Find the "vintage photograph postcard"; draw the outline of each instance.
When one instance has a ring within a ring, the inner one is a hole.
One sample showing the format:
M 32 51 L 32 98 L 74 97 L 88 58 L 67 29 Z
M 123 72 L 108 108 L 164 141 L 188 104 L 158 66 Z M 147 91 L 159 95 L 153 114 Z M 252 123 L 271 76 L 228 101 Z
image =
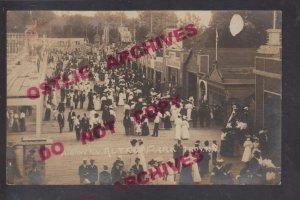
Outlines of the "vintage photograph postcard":
M 282 67 L 282 13 L 278 10 L 261 11 L 255 10 L 192 10 L 104 11 L 8 10 L 6 20 L 7 99 L 6 116 L 7 137 L 6 156 L 6 185 L 112 185 L 118 192 L 135 185 L 281 185 L 281 137 Z

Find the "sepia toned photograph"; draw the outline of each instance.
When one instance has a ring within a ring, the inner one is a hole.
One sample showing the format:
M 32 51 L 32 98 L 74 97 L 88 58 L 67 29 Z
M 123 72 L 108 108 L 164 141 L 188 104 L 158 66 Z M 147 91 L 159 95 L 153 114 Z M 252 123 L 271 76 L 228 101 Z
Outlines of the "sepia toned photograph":
M 107 11 L 9 10 L 6 14 L 7 103 L 6 110 L 6 185 L 112 185 L 118 193 L 129 189 L 133 185 L 281 185 L 281 158 L 282 50 L 282 12 L 277 10 L 215 10 Z

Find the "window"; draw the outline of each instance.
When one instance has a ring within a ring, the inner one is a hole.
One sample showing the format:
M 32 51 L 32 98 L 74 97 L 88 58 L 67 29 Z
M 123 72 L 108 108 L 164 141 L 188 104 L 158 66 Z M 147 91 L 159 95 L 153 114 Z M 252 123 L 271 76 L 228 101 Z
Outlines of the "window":
M 202 73 L 208 74 L 209 72 L 209 55 L 199 55 L 198 58 L 198 62 L 197 62 L 199 65 L 199 72 Z

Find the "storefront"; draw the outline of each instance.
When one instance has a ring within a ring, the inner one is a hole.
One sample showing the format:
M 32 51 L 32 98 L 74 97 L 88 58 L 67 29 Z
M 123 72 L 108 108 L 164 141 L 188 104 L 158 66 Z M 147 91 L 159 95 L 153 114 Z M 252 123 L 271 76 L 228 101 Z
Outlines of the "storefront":
M 255 61 L 255 67 L 254 72 L 256 80 L 255 97 L 255 127 L 257 131 L 263 128 L 267 129 L 268 133 L 269 145 L 273 148 L 269 155 L 272 160 L 279 166 L 281 162 L 281 121 L 282 113 L 281 115 L 282 92 L 282 78 L 281 39 L 281 29 L 270 29 L 266 31 L 269 33 L 269 39 L 267 44 L 260 47 L 257 53 Z
M 187 64 L 184 68 L 187 72 L 185 77 L 184 77 L 186 84 L 187 87 L 185 89 L 187 97 L 193 96 L 195 100 L 195 104 L 197 105 L 201 102 L 205 102 L 207 99 L 207 78 L 209 70 L 209 55 L 201 55 L 200 52 L 195 52 L 197 53 L 192 52 L 188 59 Z
M 155 76 L 155 85 L 159 85 L 160 88 L 162 81 L 163 83 L 163 57 L 156 57 L 154 62 Z
M 220 106 L 224 109 L 225 113 L 225 118 L 229 117 L 232 111 L 232 105 L 236 105 L 245 106 L 249 107 L 249 113 L 254 112 L 254 107 L 248 99 L 254 94 L 255 90 L 255 83 L 254 76 L 252 72 L 252 69 L 248 69 L 248 75 L 247 79 L 244 73 L 239 72 L 237 68 L 234 72 L 230 72 L 230 76 L 223 71 L 219 70 L 214 70 L 210 76 L 207 82 L 208 96 L 208 105 L 216 105 Z M 242 74 L 245 76 L 241 79 Z M 237 77 L 233 80 L 232 77 Z
M 208 70 L 211 70 L 207 79 L 207 100 L 209 105 L 216 105 L 221 106 L 225 113 L 225 119 L 228 118 L 232 111 L 232 105 L 247 106 L 249 109 L 249 113 L 254 113 L 254 103 L 253 99 L 255 90 L 255 77 L 253 73 L 255 53 L 256 53 L 256 49 L 243 48 L 234 49 L 230 49 L 222 49 L 219 51 L 218 62 L 217 64 L 210 58 L 213 57 L 213 52 L 207 51 L 211 53 L 210 56 L 209 63 L 212 63 Z
M 179 77 L 181 65 L 180 58 L 176 56 L 176 53 L 174 52 L 169 52 L 169 57 L 166 58 L 166 65 L 168 73 L 168 81 L 178 85 L 180 84 L 180 75 Z
M 255 93 L 256 99 L 256 105 L 255 124 L 257 130 L 264 128 L 266 128 L 275 132 L 280 131 L 281 123 L 281 59 L 277 58 L 270 58 L 256 57 L 256 69 L 253 71 L 256 75 L 256 89 Z

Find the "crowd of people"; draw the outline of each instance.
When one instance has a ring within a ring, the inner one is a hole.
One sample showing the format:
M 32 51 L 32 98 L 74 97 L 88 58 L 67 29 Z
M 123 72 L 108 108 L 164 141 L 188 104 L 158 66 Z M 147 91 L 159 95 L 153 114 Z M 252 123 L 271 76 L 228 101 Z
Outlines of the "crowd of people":
M 87 163 L 85 158 L 79 169 L 80 184 L 90 184 L 111 185 L 120 184 L 125 185 L 130 184 L 125 180 L 129 177 L 134 177 L 139 181 L 141 172 L 148 172 L 152 169 L 162 173 L 149 174 L 147 184 L 152 185 L 173 185 L 178 184 L 183 185 L 202 184 L 203 178 L 209 179 L 209 183 L 214 184 L 278 184 L 280 181 L 280 169 L 274 165 L 270 159 L 261 156 L 261 151 L 257 149 L 249 156 L 245 160 L 246 149 L 241 160 L 246 163 L 238 174 L 232 173 L 233 163 L 225 161 L 226 157 L 222 157 L 219 153 L 219 146 L 216 141 L 209 142 L 204 140 L 203 145 L 199 140 L 195 141 L 195 147 L 185 151 L 180 139 L 173 147 L 173 158 L 165 159 L 161 156 L 154 158 L 150 158 L 146 159 L 142 139 L 134 139 L 130 141 L 131 147 L 128 152 L 128 156 L 124 159 L 119 155 L 112 165 L 110 171 L 107 165 L 104 165 L 102 172 L 98 174 L 98 170 L 97 166 L 92 168 Z M 197 158 L 197 162 L 187 166 L 182 165 L 182 160 Z M 173 164 L 166 167 L 165 162 L 170 162 Z M 144 179 L 148 178 L 143 175 Z M 136 180 L 135 184 L 139 183 Z
M 176 89 L 171 88 L 167 91 L 162 91 L 160 85 L 146 79 L 146 73 L 139 67 L 137 62 L 126 63 L 122 66 L 108 70 L 105 61 L 105 51 L 100 54 L 84 54 L 78 50 L 70 51 L 48 50 L 48 64 L 54 68 L 51 75 L 47 77 L 46 81 L 54 77 L 63 77 L 65 82 L 71 81 L 82 66 L 89 66 L 89 75 L 87 79 L 77 81 L 72 84 L 62 84 L 58 92 L 54 83 L 49 83 L 53 91 L 45 97 L 44 121 L 57 120 L 59 127 L 59 132 L 63 134 L 66 121 L 68 125 L 68 132 L 74 132 L 77 141 L 87 138 L 97 138 L 102 130 L 98 129 L 95 134 L 92 130 L 96 127 L 102 126 L 110 130 L 112 129 L 105 124 L 116 121 L 117 115 L 121 115 L 125 136 L 147 136 L 159 137 L 159 131 L 163 129 L 174 133 L 174 139 L 178 142 L 174 145 L 173 158 L 169 158 L 175 165 L 178 171 L 158 178 L 148 184 L 200 184 L 203 177 L 208 176 L 212 184 L 231 184 L 235 183 L 246 184 L 269 183 L 278 181 L 280 171 L 268 157 L 269 148 L 268 144 L 267 129 L 255 134 L 249 119 L 248 107 L 240 105 L 233 105 L 232 113 L 226 123 L 223 106 L 209 105 L 205 102 L 198 105 L 193 98 L 183 99 L 176 93 Z M 85 159 L 79 168 L 80 184 L 97 184 L 110 185 L 131 175 L 136 176 L 141 172 L 150 168 L 162 167 L 163 158 L 145 158 L 142 137 L 138 139 L 131 140 L 131 149 L 128 153 L 128 159 L 123 160 L 120 156 L 113 164 L 110 171 L 108 165 L 103 165 L 103 170 L 100 174 L 94 160 L 90 160 L 90 166 Z M 202 145 L 198 139 L 195 143 L 195 149 L 188 151 L 183 151 L 181 140 L 190 140 L 189 128 L 210 127 L 213 121 L 218 126 L 223 126 L 220 145 L 215 141 L 204 141 Z M 182 157 L 188 157 L 196 154 L 203 156 L 203 161 L 190 166 L 182 168 L 179 161 Z M 241 157 L 241 164 L 245 166 L 235 177 L 232 172 L 233 163 L 223 161 L 228 157 Z M 163 109 L 149 109 L 149 106 L 158 108 L 161 101 L 167 101 L 168 105 Z M 116 107 L 122 108 L 123 112 L 115 113 Z M 150 123 L 154 128 L 150 134 Z M 175 97 L 176 102 L 168 100 Z M 79 111 L 83 111 L 82 117 Z
M 150 136 L 149 123 L 154 123 L 154 128 L 152 134 L 153 137 L 158 137 L 160 129 L 171 130 L 172 126 L 176 125 L 176 130 L 175 139 L 190 139 L 189 129 L 191 120 L 194 127 L 200 122 L 200 127 L 206 126 L 210 126 L 212 111 L 207 104 L 196 108 L 193 97 L 186 99 L 177 98 L 177 102 L 169 101 L 169 105 L 163 110 L 148 110 L 149 106 L 159 107 L 160 102 L 165 101 L 177 95 L 174 89 L 170 88 L 165 94 L 160 90 L 160 87 L 155 87 L 151 81 L 145 81 L 146 74 L 138 67 L 136 62 L 119 67 L 112 70 L 108 70 L 101 56 L 93 55 L 88 55 L 83 58 L 78 51 L 70 52 L 63 52 L 55 50 L 50 52 L 48 60 L 49 64 L 53 64 L 54 68 L 52 75 L 54 77 L 59 77 L 65 74 L 66 80 L 71 80 L 73 73 L 81 67 L 88 65 L 90 73 L 88 79 L 79 81 L 71 85 L 66 84 L 61 86 L 59 95 L 56 93 L 55 84 L 52 84 L 52 92 L 45 98 L 45 113 L 44 120 L 48 122 L 52 118 L 57 120 L 60 128 L 59 132 L 63 132 L 65 121 L 69 123 L 69 131 L 73 131 L 75 126 L 76 137 L 78 141 L 81 137 L 85 137 L 88 132 L 95 127 L 99 126 L 116 119 L 116 114 L 114 110 L 117 106 L 124 108 L 123 124 L 126 136 L 135 135 Z M 87 111 L 81 116 L 76 114 L 76 109 L 84 109 Z M 70 108 L 70 112 L 65 120 L 65 108 Z M 143 118 L 146 114 L 151 117 Z M 49 81 L 51 77 L 46 78 Z
M 32 107 L 30 106 L 23 106 L 13 109 L 7 108 L 7 113 L 6 111 L 7 117 L 7 130 L 10 132 L 25 132 L 26 130 L 26 116 L 31 116 L 32 114 Z
M 248 107 L 233 105 L 232 108 L 232 112 L 228 120 L 226 127 L 222 129 L 220 151 L 220 155 L 223 157 L 241 157 L 241 162 L 245 163 L 243 168 L 237 176 L 237 178 L 240 184 L 279 184 L 281 175 L 280 167 L 276 166 L 271 159 L 271 142 L 268 130 L 264 128 L 258 132 L 254 131 L 249 118 Z

